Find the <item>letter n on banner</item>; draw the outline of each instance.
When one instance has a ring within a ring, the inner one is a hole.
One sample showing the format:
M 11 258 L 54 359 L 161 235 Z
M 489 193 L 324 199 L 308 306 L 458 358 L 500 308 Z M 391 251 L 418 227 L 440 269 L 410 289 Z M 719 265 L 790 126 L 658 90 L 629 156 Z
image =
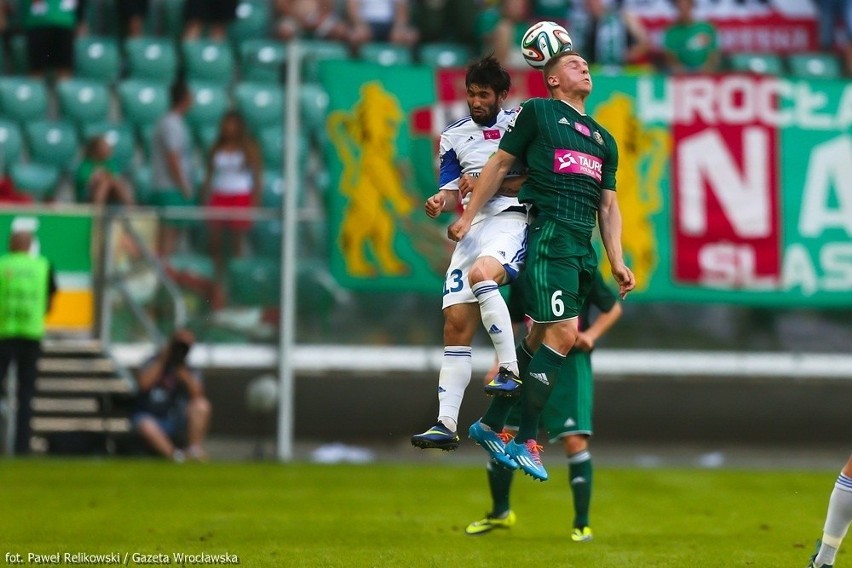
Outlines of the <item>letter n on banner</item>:
M 673 129 L 675 151 L 672 165 L 673 193 L 675 280 L 680 283 L 729 288 L 765 288 L 776 283 L 780 272 L 781 235 L 779 225 L 778 135 L 774 126 L 761 121 L 756 104 L 759 78 L 746 76 L 698 77 L 674 78 L 675 106 Z

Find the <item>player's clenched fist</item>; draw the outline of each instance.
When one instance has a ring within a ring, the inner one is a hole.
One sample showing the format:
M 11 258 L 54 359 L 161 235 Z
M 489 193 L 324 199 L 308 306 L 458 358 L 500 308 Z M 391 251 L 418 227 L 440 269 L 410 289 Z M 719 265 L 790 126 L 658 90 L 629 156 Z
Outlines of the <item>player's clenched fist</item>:
M 469 220 L 462 216 L 448 227 L 447 234 L 449 239 L 458 242 L 469 232 L 471 224 Z
M 425 211 L 428 216 L 435 219 L 444 209 L 445 199 L 443 192 L 438 192 L 427 199 L 424 206 Z

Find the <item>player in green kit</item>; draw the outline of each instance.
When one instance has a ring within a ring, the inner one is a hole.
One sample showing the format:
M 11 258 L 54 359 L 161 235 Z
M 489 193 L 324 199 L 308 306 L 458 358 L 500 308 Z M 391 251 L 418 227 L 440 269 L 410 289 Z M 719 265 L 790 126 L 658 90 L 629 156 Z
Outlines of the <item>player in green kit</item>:
M 497 151 L 482 171 L 467 208 L 459 219 L 448 228 L 448 237 L 459 242 L 468 233 L 474 216 L 488 199 L 495 194 L 515 159 L 522 159 L 528 166 L 528 177 L 519 194 L 519 200 L 530 205 L 532 219 L 528 231 L 528 257 L 524 275 L 527 295 L 526 312 L 534 322 L 530 333 L 518 349 L 519 376 L 524 384 L 520 398 L 521 414 L 518 435 L 506 445 L 499 437 L 513 403 L 508 397 L 495 396 L 485 415 L 470 427 L 469 435 L 497 461 L 509 467 L 519 468 L 536 479 L 547 480 L 547 473 L 541 462 L 536 438 L 540 415 L 558 378 L 559 369 L 578 337 L 578 316 L 593 283 L 598 261 L 590 240 L 597 221 L 611 268 L 622 298 L 635 286 L 634 276 L 624 262 L 621 241 L 622 223 L 615 192 L 615 175 L 618 163 L 618 149 L 612 136 L 585 112 L 585 102 L 593 88 L 587 62 L 577 52 L 568 51 L 555 54 L 545 65 L 543 74 L 552 98 L 528 100 L 509 127 Z M 488 390 L 494 394 L 515 389 L 519 385 L 506 383 L 489 384 Z
M 592 419 L 594 388 L 591 361 L 591 351 L 597 342 L 621 317 L 622 311 L 615 292 L 605 283 L 600 273 L 596 272 L 592 288 L 579 316 L 579 333 L 577 342 L 560 369 L 560 377 L 541 415 L 541 422 L 551 443 L 562 442 L 569 465 L 569 481 L 573 498 L 574 518 L 571 539 L 577 543 L 592 540 L 592 531 L 589 525 L 589 514 L 592 491 L 592 462 L 588 441 L 593 432 Z M 516 518 L 508 503 L 513 472 L 490 460 L 487 467 L 489 486 L 492 499 L 492 509 L 484 518 L 468 525 L 465 532 L 470 535 L 479 535 L 495 529 L 508 528 L 514 525 Z M 517 404 L 510 414 L 502 437 L 508 440 L 517 428 L 519 413 Z M 593 308 L 599 313 L 593 323 L 590 316 Z M 524 292 L 521 287 L 512 288 L 513 295 L 516 291 Z

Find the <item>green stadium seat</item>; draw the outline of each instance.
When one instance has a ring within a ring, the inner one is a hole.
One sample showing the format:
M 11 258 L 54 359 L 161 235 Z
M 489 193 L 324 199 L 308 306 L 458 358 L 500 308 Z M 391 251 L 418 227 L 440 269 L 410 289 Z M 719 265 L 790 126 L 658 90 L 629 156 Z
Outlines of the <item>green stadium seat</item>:
M 234 46 L 239 46 L 243 42 L 252 38 L 268 37 L 269 33 L 269 22 L 273 19 L 269 7 L 271 3 L 266 0 L 242 0 L 237 4 L 236 16 L 236 20 L 231 23 L 228 30 L 229 38 Z
M 170 268 L 179 273 L 204 280 L 211 280 L 214 278 L 215 268 L 213 260 L 205 254 L 201 254 L 192 252 L 186 252 L 182 253 L 176 253 L 169 257 L 168 262 Z
M 135 191 L 136 202 L 141 205 L 151 205 L 153 202 L 152 172 L 150 166 L 145 165 L 134 167 L 130 172 L 130 179 Z
M 841 68 L 838 58 L 832 54 L 826 53 L 815 52 L 813 53 L 797 53 L 788 55 L 788 63 L 791 75 L 795 77 L 804 78 L 822 78 L 835 79 L 841 77 Z
M 205 155 L 215 142 L 218 136 L 219 130 L 218 125 L 210 124 L 208 125 L 201 125 L 194 128 L 193 133 L 194 140 L 197 145 Z
M 137 127 L 147 126 L 152 128 L 158 119 L 169 110 L 168 89 L 164 84 L 155 82 L 133 79 L 129 79 L 120 83 L 117 88 L 118 96 L 124 119 Z
M 74 127 L 71 122 L 60 120 L 56 121 L 46 120 L 39 120 L 25 125 L 25 131 L 31 158 L 34 162 L 55 166 L 67 171 L 73 166 L 73 161 L 77 154 L 79 145 L 78 138 Z
M 241 112 L 252 131 L 256 132 L 265 127 L 276 124 L 281 124 L 283 120 L 284 93 L 283 88 L 274 85 L 246 82 L 242 82 L 237 85 L 234 92 L 236 106 Z
M 182 47 L 183 59 L 187 77 L 190 81 L 194 80 L 214 82 L 226 86 L 231 80 L 234 73 L 234 62 L 232 52 L 226 43 L 204 40 L 183 42 Z
M 424 64 L 434 67 L 442 68 L 453 67 L 465 67 L 472 56 L 471 49 L 462 44 L 446 43 L 430 43 L 422 46 L 419 53 L 420 61 Z
M 775 54 L 765 53 L 734 53 L 729 56 L 729 66 L 732 71 L 771 75 L 781 75 L 784 71 L 781 57 Z
M 307 83 L 303 83 L 299 91 L 299 96 L 300 116 L 302 120 L 301 127 L 317 138 L 317 142 L 325 140 L 326 125 L 325 124 L 328 111 L 329 99 L 328 95 L 324 88 L 319 84 Z
M 89 123 L 105 121 L 108 115 L 110 103 L 110 97 L 108 89 L 104 84 L 90 80 L 82 79 L 67 79 L 57 84 L 56 91 L 61 112 L 64 117 L 79 126 Z
M 230 299 L 235 305 L 252 306 L 277 306 L 280 302 L 280 264 L 279 259 L 259 257 L 232 258 L 227 267 Z
M 18 162 L 11 165 L 9 173 L 15 187 L 18 191 L 29 195 L 39 201 L 43 201 L 54 196 L 61 176 L 59 167 L 48 164 Z
M 193 96 L 193 103 L 186 115 L 186 121 L 193 130 L 198 128 L 212 125 L 218 129 L 222 117 L 231 105 L 225 88 L 215 83 L 195 81 L 189 82 L 189 88 Z
M 412 63 L 412 55 L 410 49 L 403 46 L 387 43 L 373 42 L 361 46 L 360 53 L 360 58 L 365 61 L 376 63 L 383 66 L 387 66 L 404 65 Z
M 43 80 L 18 77 L 5 77 L 0 80 L 0 110 L 4 116 L 21 123 L 42 119 L 45 115 L 47 110 L 47 90 Z
M 255 223 L 251 229 L 250 238 L 253 251 L 260 256 L 268 258 L 279 259 L 281 255 L 281 250 L 283 226 L 282 221 L 270 220 L 263 220 Z
M 118 45 L 114 39 L 105 37 L 80 37 L 75 42 L 75 76 L 84 79 L 88 79 L 111 83 L 115 82 L 118 78 L 121 70 L 121 57 Z
M 118 25 L 117 2 L 127 0 L 87 0 L 84 7 L 85 8 L 83 16 L 85 22 L 88 26 L 89 33 L 107 36 L 117 36 L 119 32 Z
M 264 39 L 249 39 L 242 42 L 240 46 L 240 53 L 242 80 L 246 81 L 264 83 L 279 83 L 282 78 L 282 67 L 286 61 L 287 53 L 285 45 L 279 41 Z
M 125 55 L 128 65 L 129 77 L 137 79 L 146 79 L 169 85 L 176 76 L 178 61 L 177 53 L 172 41 L 165 39 L 145 37 L 127 39 L 124 44 L 125 48 Z
M 0 119 L 0 173 L 8 170 L 9 165 L 17 162 L 21 154 L 23 144 L 21 131 L 17 123 L 4 119 Z
M 258 135 L 258 139 L 264 163 L 264 167 L 268 170 L 280 171 L 284 165 L 284 152 L 285 144 L 283 127 L 279 126 L 270 126 L 261 130 Z M 298 136 L 298 161 L 301 166 L 303 174 L 308 158 L 309 149 L 306 136 Z
M 152 0 L 145 26 L 149 31 L 150 34 L 178 40 L 182 34 L 184 23 L 184 6 L 185 0 Z
M 21 34 L 11 36 L 9 42 L 9 46 L 11 58 L 9 64 L 11 73 L 19 75 L 26 75 L 29 71 L 29 67 L 27 50 L 26 37 Z
M 324 40 L 303 40 L 299 42 L 302 59 L 302 65 L 303 81 L 310 82 L 319 82 L 319 62 L 325 60 L 345 60 L 350 59 L 350 55 L 349 50 L 345 44 L 339 42 Z
M 261 196 L 261 206 L 263 207 L 280 209 L 282 204 L 284 192 L 284 182 L 280 171 L 266 169 L 263 175 L 263 192 Z
M 103 136 L 112 149 L 112 158 L 117 165 L 124 171 L 131 169 L 135 150 L 133 130 L 128 123 L 101 122 L 97 123 L 88 124 L 83 127 L 83 137 L 82 141 L 84 145 L 90 139 L 96 136 Z

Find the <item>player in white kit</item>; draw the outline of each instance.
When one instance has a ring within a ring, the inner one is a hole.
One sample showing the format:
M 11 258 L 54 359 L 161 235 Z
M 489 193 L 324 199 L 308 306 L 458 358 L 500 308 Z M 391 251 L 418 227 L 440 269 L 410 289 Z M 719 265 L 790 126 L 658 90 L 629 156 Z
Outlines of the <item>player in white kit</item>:
M 498 376 L 517 376 L 518 370 L 511 319 L 505 301 L 497 289 L 515 278 L 523 265 L 526 253 L 527 210 L 515 197 L 525 176 L 523 166 L 517 163 L 508 174 L 502 190 L 487 203 L 475 218 L 470 231 L 456 246 L 446 274 L 443 293 L 444 333 L 444 352 L 438 386 L 439 411 L 437 424 L 410 439 L 415 447 L 453 450 L 458 446 L 457 423 L 461 402 L 472 375 L 471 342 L 481 320 L 494 345 L 499 363 Z M 494 153 L 516 111 L 502 109 L 511 85 L 510 76 L 494 57 L 488 56 L 469 65 L 465 80 L 470 115 L 448 126 L 441 135 L 439 191 L 426 201 L 425 210 L 433 219 L 442 212 L 455 210 L 459 203 L 460 191 L 469 190 L 490 156 Z

